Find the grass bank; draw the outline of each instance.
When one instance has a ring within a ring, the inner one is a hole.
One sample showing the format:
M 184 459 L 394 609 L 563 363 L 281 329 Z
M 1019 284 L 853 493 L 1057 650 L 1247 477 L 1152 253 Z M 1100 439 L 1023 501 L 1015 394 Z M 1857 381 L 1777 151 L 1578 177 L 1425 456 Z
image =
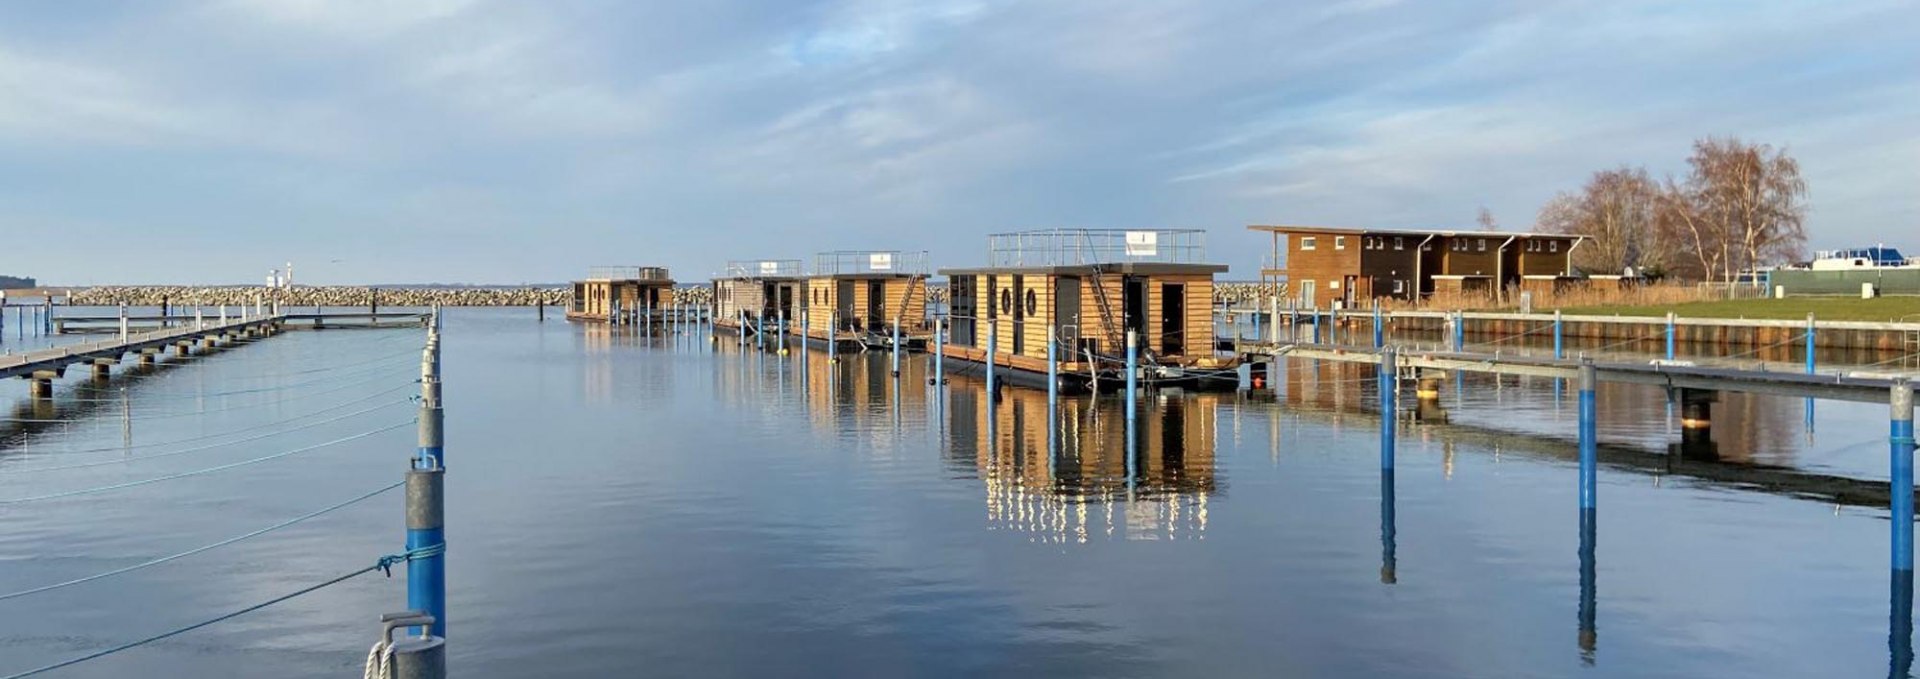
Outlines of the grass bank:
M 1920 296 L 1890 297 L 1870 299 L 1835 297 L 1791 297 L 1784 299 L 1756 299 L 1722 300 L 1646 305 L 1598 305 L 1561 308 L 1565 314 L 1639 316 L 1664 317 L 1669 311 L 1688 318 L 1709 318 L 1802 320 L 1811 312 L 1818 320 L 1837 321 L 1891 322 L 1920 323 Z

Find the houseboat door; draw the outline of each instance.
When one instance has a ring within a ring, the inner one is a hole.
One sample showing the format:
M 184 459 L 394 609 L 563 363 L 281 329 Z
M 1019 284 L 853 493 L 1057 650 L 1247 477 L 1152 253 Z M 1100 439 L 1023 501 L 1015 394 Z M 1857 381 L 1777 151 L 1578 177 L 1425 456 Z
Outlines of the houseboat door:
M 1016 274 L 1012 276 L 1011 290 L 1012 294 L 1012 307 L 1011 311 L 1012 325 L 1012 353 L 1017 354 L 1024 353 L 1024 322 L 1027 314 L 1023 299 L 1024 283 L 1024 276 Z
M 854 282 L 850 280 L 837 281 L 835 304 L 836 313 L 841 328 L 854 328 L 858 326 L 859 320 L 854 314 L 853 304 L 854 294 Z
M 794 286 L 786 283 L 776 285 L 777 307 L 778 311 L 784 318 L 793 319 L 795 315 L 793 308 Z
M 1161 321 L 1162 353 L 1172 356 L 1184 354 L 1185 311 L 1185 288 L 1184 284 L 1168 283 L 1162 285 L 1162 316 Z
M 867 328 L 876 332 L 890 323 L 886 316 L 886 280 L 870 280 L 867 286 Z
M 949 324 L 951 343 L 960 346 L 975 347 L 976 279 L 972 276 L 953 276 L 949 284 L 950 294 Z
M 1123 308 L 1124 318 L 1123 329 L 1134 332 L 1139 341 L 1148 347 L 1152 346 L 1151 339 L 1146 334 L 1146 308 L 1147 282 L 1142 278 L 1130 276 L 1123 280 Z M 1125 348 L 1124 344 L 1114 349 L 1124 354 Z
M 1051 322 L 1056 328 L 1056 337 L 1066 357 L 1077 355 L 1080 334 L 1079 319 L 1081 312 L 1081 279 L 1077 277 L 1064 277 L 1056 278 L 1053 316 Z

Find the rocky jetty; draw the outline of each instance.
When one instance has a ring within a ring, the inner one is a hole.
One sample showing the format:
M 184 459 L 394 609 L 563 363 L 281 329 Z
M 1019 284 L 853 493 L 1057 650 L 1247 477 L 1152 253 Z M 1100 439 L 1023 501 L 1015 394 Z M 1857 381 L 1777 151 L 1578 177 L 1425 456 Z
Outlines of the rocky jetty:
M 567 287 L 499 287 L 409 288 L 337 286 L 298 286 L 289 290 L 275 291 L 282 303 L 292 307 L 313 306 L 350 307 L 372 305 L 376 300 L 382 307 L 461 306 L 531 306 L 538 304 L 565 306 L 569 304 L 571 292 Z M 256 286 L 103 286 L 71 290 L 66 302 L 77 305 L 114 305 L 122 303 L 139 306 L 156 306 L 165 303 L 184 306 L 251 305 L 271 291 Z M 1246 305 L 1265 302 L 1261 284 L 1220 282 L 1214 285 L 1214 304 Z M 680 287 L 676 291 L 679 303 L 706 306 L 712 301 L 712 290 L 708 285 Z M 946 303 L 947 287 L 943 284 L 928 285 L 929 299 L 935 303 Z

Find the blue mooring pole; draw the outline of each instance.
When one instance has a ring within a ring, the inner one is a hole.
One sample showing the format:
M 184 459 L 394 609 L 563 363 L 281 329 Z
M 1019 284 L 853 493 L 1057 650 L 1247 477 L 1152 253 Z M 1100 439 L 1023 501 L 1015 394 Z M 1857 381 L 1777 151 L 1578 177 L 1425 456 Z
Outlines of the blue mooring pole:
M 1579 369 L 1578 400 L 1579 492 L 1579 507 L 1583 514 L 1596 510 L 1597 480 L 1597 411 L 1596 390 L 1597 376 L 1595 367 L 1590 360 L 1583 359 Z
M 1385 327 L 1383 321 L 1381 308 L 1378 302 L 1375 300 L 1373 310 L 1373 336 L 1375 348 L 1380 348 L 1385 346 Z
M 1126 399 L 1126 418 L 1130 422 L 1136 419 L 1138 379 L 1138 348 L 1137 331 L 1129 330 L 1126 337 L 1125 377 Z
M 1389 347 L 1381 350 L 1378 371 L 1378 384 L 1380 400 L 1381 429 L 1380 436 L 1380 462 L 1383 473 L 1391 474 L 1395 467 L 1397 402 L 1397 358 L 1395 350 Z
M 1553 338 L 1554 358 L 1557 360 L 1564 359 L 1563 328 L 1562 313 L 1559 309 L 1554 310 L 1553 333 Z
M 1816 373 L 1816 323 L 1814 314 L 1808 313 L 1805 336 L 1805 373 L 1810 374 Z
M 1453 351 L 1457 353 L 1464 351 L 1464 313 L 1461 311 L 1455 311 L 1454 316 L 1455 318 L 1453 338 Z
M 1666 320 L 1665 341 L 1665 352 L 1667 360 L 1672 360 L 1676 358 L 1676 314 L 1672 312 L 1668 312 Z
M 937 386 L 945 384 L 944 369 L 945 320 L 936 314 L 934 320 L 934 326 L 935 350 L 931 356 L 933 377 L 931 383 Z
M 829 362 L 830 366 L 837 365 L 837 309 L 829 312 L 829 323 L 825 335 L 828 348 Z
M 1059 379 L 1056 328 L 1049 323 L 1047 330 L 1047 387 L 1049 414 L 1049 422 L 1056 418 L 1059 387 Z
M 444 412 L 442 407 L 439 368 L 439 338 L 436 321 L 431 321 L 427 347 L 423 355 L 422 403 L 419 421 L 419 449 L 406 478 L 406 548 L 411 552 L 441 546 L 441 552 L 408 560 L 408 609 L 425 612 L 435 618 L 429 634 L 445 638 L 447 624 L 444 543 L 444 510 L 443 489 L 445 465 L 443 435 Z
M 1911 383 L 1904 378 L 1894 381 L 1890 396 L 1890 498 L 1892 533 L 1892 568 L 1897 573 L 1906 573 L 1910 579 L 1914 566 L 1914 497 L 1914 392 Z
M 902 347 L 902 343 L 900 327 L 901 317 L 896 317 L 891 329 L 891 337 L 890 376 L 898 377 L 900 373 L 900 358 Z
M 989 331 L 986 344 L 985 367 L 985 377 L 987 396 L 990 404 L 997 396 L 997 387 L 995 371 L 995 357 L 997 346 L 997 319 L 989 319 Z

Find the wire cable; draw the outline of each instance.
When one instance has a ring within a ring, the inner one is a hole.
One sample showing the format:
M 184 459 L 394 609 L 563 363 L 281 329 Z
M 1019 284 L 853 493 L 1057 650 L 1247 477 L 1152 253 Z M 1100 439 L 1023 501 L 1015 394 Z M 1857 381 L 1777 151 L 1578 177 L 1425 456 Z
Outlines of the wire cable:
M 86 468 L 158 459 L 219 448 L 237 444 L 261 440 L 326 424 L 330 424 L 405 403 L 414 402 L 413 398 L 397 400 L 324 420 L 308 423 L 284 430 L 269 432 L 238 440 L 135 457 L 14 470 L 0 475 L 0 477 L 46 472 Z

